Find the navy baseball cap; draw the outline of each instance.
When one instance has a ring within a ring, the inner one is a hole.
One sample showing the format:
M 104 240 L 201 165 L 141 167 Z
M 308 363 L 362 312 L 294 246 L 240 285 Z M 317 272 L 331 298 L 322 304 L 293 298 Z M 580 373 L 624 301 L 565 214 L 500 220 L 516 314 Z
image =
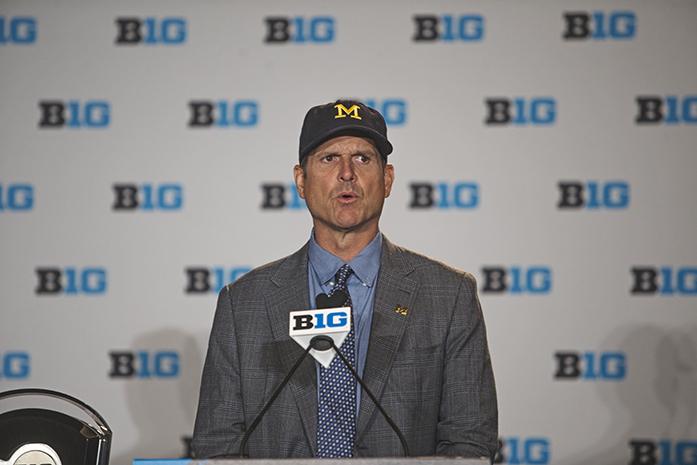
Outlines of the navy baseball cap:
M 384 159 L 394 150 L 387 138 L 387 128 L 383 116 L 376 110 L 359 101 L 351 100 L 338 100 L 335 102 L 313 107 L 306 114 L 301 131 L 299 145 L 299 159 L 300 163 L 313 150 L 329 139 L 340 136 L 349 135 L 364 137 L 371 139 Z

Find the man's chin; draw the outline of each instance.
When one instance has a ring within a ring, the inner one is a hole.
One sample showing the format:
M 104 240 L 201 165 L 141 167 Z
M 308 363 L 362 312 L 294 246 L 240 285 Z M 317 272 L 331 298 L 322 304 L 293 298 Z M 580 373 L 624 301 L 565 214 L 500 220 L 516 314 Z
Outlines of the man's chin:
M 340 230 L 348 232 L 354 232 L 359 231 L 366 228 L 370 222 L 370 221 L 360 217 L 356 215 L 343 215 L 336 218 L 334 223 Z
M 330 223 L 322 222 L 322 225 L 334 231 L 342 233 L 358 233 L 370 230 L 374 226 L 372 226 L 370 221 L 362 221 L 357 218 L 353 219 L 344 219 L 336 220 Z

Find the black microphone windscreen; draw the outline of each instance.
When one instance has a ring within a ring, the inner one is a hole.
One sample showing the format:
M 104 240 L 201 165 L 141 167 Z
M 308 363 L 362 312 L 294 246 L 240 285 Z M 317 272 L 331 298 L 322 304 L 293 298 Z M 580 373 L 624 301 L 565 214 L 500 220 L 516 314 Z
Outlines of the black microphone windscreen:
M 343 307 L 348 297 L 347 293 L 342 290 L 339 290 L 330 296 L 324 293 L 322 293 L 316 296 L 316 308 L 321 309 Z
M 316 308 L 318 309 L 331 308 L 329 304 L 329 298 L 326 293 L 322 293 L 316 296 Z

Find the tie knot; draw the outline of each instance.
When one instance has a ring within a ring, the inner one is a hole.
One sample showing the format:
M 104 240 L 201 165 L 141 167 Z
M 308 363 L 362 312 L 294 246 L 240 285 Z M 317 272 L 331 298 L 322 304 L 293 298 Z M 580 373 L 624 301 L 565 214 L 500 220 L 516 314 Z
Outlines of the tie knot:
M 344 264 L 337 272 L 335 276 L 335 286 L 345 286 L 346 282 L 349 277 L 353 272 L 352 268 L 348 264 Z

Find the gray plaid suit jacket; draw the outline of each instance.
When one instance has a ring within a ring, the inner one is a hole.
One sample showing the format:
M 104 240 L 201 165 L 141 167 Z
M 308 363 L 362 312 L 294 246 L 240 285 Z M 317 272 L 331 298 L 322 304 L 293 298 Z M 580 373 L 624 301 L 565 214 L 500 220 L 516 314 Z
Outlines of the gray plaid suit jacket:
M 412 456 L 447 455 L 493 458 L 497 445 L 497 401 L 483 318 L 472 276 L 394 245 L 384 238 L 364 380 L 406 437 Z M 237 454 L 243 434 L 303 350 L 288 336 L 288 312 L 308 308 L 307 244 L 293 255 L 253 270 L 220 292 L 203 373 L 192 447 L 197 458 Z M 247 442 L 250 457 L 312 457 L 316 454 L 317 388 L 315 361 L 308 356 Z M 363 394 L 358 417 L 354 456 L 401 456 L 403 452 L 398 438 L 367 396 Z M 396 311 L 397 306 L 408 309 L 405 314 Z

